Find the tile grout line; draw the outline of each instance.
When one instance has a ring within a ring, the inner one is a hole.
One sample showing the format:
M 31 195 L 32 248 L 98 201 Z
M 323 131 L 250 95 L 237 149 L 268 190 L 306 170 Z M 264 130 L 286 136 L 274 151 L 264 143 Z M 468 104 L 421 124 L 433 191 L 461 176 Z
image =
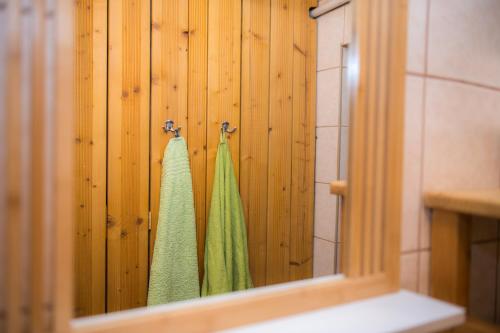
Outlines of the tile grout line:
M 474 87 L 479 88 L 485 89 L 497 92 L 500 92 L 500 87 L 491 86 L 489 85 L 462 79 L 449 77 L 426 73 L 421 73 L 410 71 L 406 71 L 406 74 L 412 76 L 425 78 L 443 81 L 457 83 Z

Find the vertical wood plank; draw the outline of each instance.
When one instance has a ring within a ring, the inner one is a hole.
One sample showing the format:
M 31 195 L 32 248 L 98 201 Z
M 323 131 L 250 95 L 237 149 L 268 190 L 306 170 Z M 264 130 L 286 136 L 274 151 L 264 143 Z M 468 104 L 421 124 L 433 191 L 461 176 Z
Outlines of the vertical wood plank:
M 292 115 L 293 107 L 292 103 L 293 75 L 293 18 L 294 4 L 293 0 L 280 0 L 271 2 L 271 24 L 270 93 L 269 130 L 268 194 L 267 259 L 266 284 L 273 284 L 288 281 L 289 277 L 291 196 L 291 164 L 292 154 L 291 150 L 292 130 Z
M 106 92 L 107 26 L 107 1 L 103 0 L 91 1 L 83 0 L 76 3 L 75 46 L 76 46 L 75 89 L 76 129 L 75 144 L 75 175 L 76 179 L 75 190 L 76 195 L 75 208 L 76 215 L 75 238 L 75 317 L 103 313 L 105 309 L 105 287 L 106 183 Z
M 386 175 L 384 179 L 384 190 L 386 194 L 383 202 L 384 206 L 383 237 L 382 269 L 390 276 L 392 285 L 399 286 L 400 276 L 400 255 L 397 253 L 400 249 L 401 214 L 403 161 L 404 117 L 405 93 L 406 49 L 408 1 L 401 0 L 396 4 L 392 4 L 387 10 L 389 14 L 388 19 L 390 23 L 388 42 L 388 57 L 390 64 L 387 68 L 387 98 L 386 141 L 386 159 L 384 165 Z
M 309 8 L 316 5 L 313 1 L 295 0 L 294 13 L 293 60 L 293 102 L 292 155 L 291 210 L 290 235 L 290 281 L 312 277 L 314 198 L 315 141 L 316 106 L 310 102 L 315 100 L 315 83 L 316 68 L 315 53 L 316 38 L 315 21 L 309 17 Z
M 188 146 L 190 159 L 195 207 L 197 236 L 197 245 L 200 281 L 203 279 L 205 239 L 206 221 L 205 215 L 206 209 L 206 172 L 207 126 L 206 122 L 207 116 L 207 64 L 208 20 L 208 0 L 189 0 L 189 19 L 188 88 Z
M 22 18 L 19 1 L 10 1 L 7 5 L 8 14 L 7 51 L 7 76 L 9 80 L 6 93 L 7 101 L 7 112 L 6 116 L 7 124 L 7 151 L 8 159 L 6 165 L 6 174 L 7 216 L 6 214 L 7 258 L 7 305 L 6 322 L 7 332 L 16 332 L 28 329 L 28 317 L 20 309 L 27 306 L 23 299 L 23 291 L 26 287 L 26 282 L 23 278 L 23 261 L 22 237 L 30 237 L 23 229 L 23 211 L 28 212 L 26 197 L 21 196 L 23 191 L 29 190 L 21 180 L 23 176 L 28 177 L 23 168 L 23 152 L 26 157 L 26 150 L 21 143 L 22 123 L 22 115 L 27 116 L 25 107 L 23 112 L 23 99 L 30 98 L 23 93 L 21 77 L 30 79 L 30 73 L 26 66 L 30 59 L 25 56 L 26 50 L 22 49 L 21 39 L 24 35 L 21 26 Z M 31 37 L 29 33 L 23 40 Z
M 244 0 L 243 5 L 242 74 L 241 145 L 241 151 L 240 166 L 241 170 L 240 183 L 240 189 L 248 231 L 249 263 L 254 285 L 261 286 L 266 284 L 267 225 L 268 157 L 269 121 L 269 54 L 270 40 L 269 36 L 270 18 L 270 0 Z
M 31 165 L 32 193 L 31 207 L 32 211 L 31 231 L 33 236 L 31 242 L 32 269 L 31 274 L 31 328 L 31 332 L 38 332 L 46 329 L 45 305 L 47 292 L 46 288 L 46 275 L 44 274 L 45 258 L 47 252 L 47 245 L 48 226 L 45 216 L 46 207 L 44 207 L 45 194 L 44 187 L 46 183 L 45 177 L 46 167 L 46 157 L 45 136 L 47 129 L 47 121 L 45 117 L 47 113 L 46 103 L 47 97 L 43 88 L 46 70 L 45 65 L 47 61 L 45 52 L 46 42 L 46 32 L 45 21 L 42 17 L 47 8 L 45 3 L 37 1 L 34 5 L 35 20 L 34 25 L 33 64 L 32 79 L 33 101 L 32 120 L 37 126 L 32 127 L 32 135 L 31 139 L 32 153 Z
M 431 278 L 430 293 L 433 297 L 462 306 L 467 306 L 468 302 L 468 287 L 470 259 L 469 248 L 469 240 L 470 216 L 466 216 L 453 212 L 443 211 L 438 209 L 433 212 L 432 221 L 431 250 Z
M 378 20 L 380 13 L 377 9 L 380 5 L 380 0 L 375 0 L 370 3 L 370 15 L 369 19 L 372 26 L 369 32 L 368 57 L 367 77 L 369 90 L 367 89 L 365 102 L 367 106 L 366 117 L 366 132 L 364 137 L 366 150 L 365 156 L 364 181 L 364 189 L 363 198 L 364 206 L 363 229 L 363 247 L 361 273 L 366 275 L 373 271 L 373 250 L 374 236 L 376 232 L 374 222 L 375 220 L 373 214 L 375 193 L 375 167 L 374 163 L 375 155 L 375 139 L 377 131 L 375 120 L 377 116 L 385 110 L 378 109 L 377 101 L 378 96 L 377 75 L 381 75 L 378 71 L 378 56 L 377 52 L 380 39 L 378 28 Z
M 347 219 L 344 228 L 347 244 L 344 258 L 345 274 L 350 277 L 357 277 L 379 271 L 387 272 L 392 287 L 399 287 L 400 210 L 401 204 L 402 149 L 404 104 L 404 81 L 406 38 L 406 1 L 402 0 L 396 4 L 386 6 L 378 2 L 359 0 L 356 4 L 355 36 L 358 41 L 352 51 L 359 68 L 356 75 L 352 75 L 350 84 L 357 89 L 353 93 L 352 131 L 350 131 L 349 164 L 349 176 L 347 196 Z
M 7 118 L 7 105 L 6 101 L 7 97 L 6 93 L 7 87 L 7 71 L 8 67 L 7 60 L 7 51 L 8 47 L 4 47 L 0 49 L 0 262 L 7 263 L 7 256 L 8 252 L 7 245 L 7 193 L 6 189 L 7 181 Z M 0 331 L 7 331 L 6 322 L 7 300 L 7 265 L 1 263 L 0 267 Z M 7 0 L 0 0 L 0 22 L 7 22 L 8 16 L 7 5 Z M 7 45 L 7 28 L 0 29 L 0 45 Z
M 113 311 L 146 305 L 149 253 L 148 238 L 149 186 L 149 107 L 150 6 L 149 2 L 112 0 L 109 4 L 109 36 L 108 119 L 109 123 L 108 164 L 108 246 L 107 269 L 108 274 L 107 295 L 107 311 Z
M 91 180 L 92 192 L 92 278 L 92 314 L 105 313 L 106 293 L 106 221 L 107 215 L 106 198 L 107 173 L 106 175 L 107 159 L 107 56 L 107 34 L 108 0 L 93 0 L 93 7 L 93 69 L 93 88 L 92 93 L 93 107 L 92 130 L 92 176 Z
M 151 208 L 152 226 L 150 243 L 151 259 L 156 235 L 158 217 L 162 162 L 165 147 L 172 134 L 164 132 L 162 128 L 166 120 L 170 119 L 174 120 L 176 126 L 182 126 L 181 135 L 188 139 L 187 95 L 188 69 L 188 39 L 189 35 L 188 16 L 188 1 L 181 0 L 171 1 L 154 0 L 152 4 L 152 55 L 151 124 Z
M 207 192 L 206 197 L 207 217 L 211 201 L 211 196 L 217 149 L 220 138 L 220 127 L 222 122 L 228 120 L 232 127 L 238 127 L 237 131 L 229 136 L 229 144 L 237 179 L 239 179 L 240 125 L 240 69 L 241 61 L 240 57 L 241 49 L 241 1 L 225 0 L 210 0 L 209 5 L 208 28 L 208 86 L 207 129 L 207 165 L 206 186 Z
M 378 57 L 376 65 L 377 69 L 376 79 L 377 94 L 376 106 L 379 110 L 374 121 L 375 131 L 374 144 L 375 142 L 374 153 L 375 155 L 373 168 L 375 192 L 373 198 L 373 240 L 371 254 L 373 263 L 371 273 L 377 273 L 383 271 L 384 211 L 383 201 L 385 189 L 385 184 L 386 178 L 391 176 L 386 174 L 384 164 L 387 158 L 386 151 L 386 136 L 387 102 L 387 90 L 388 76 L 380 74 L 387 72 L 389 64 L 388 52 L 389 34 L 391 30 L 388 11 L 389 3 L 383 1 L 379 4 L 383 9 L 377 19 L 380 37 L 380 41 L 376 46 L 378 49 Z
M 46 50 L 54 50 L 47 67 L 50 72 L 47 82 L 53 86 L 48 90 L 53 93 L 46 98 L 54 102 L 49 106 L 54 110 L 52 115 L 53 128 L 48 128 L 48 137 L 52 139 L 47 145 L 53 147 L 53 154 L 46 157 L 54 161 L 51 176 L 52 185 L 48 189 L 53 192 L 52 201 L 46 202 L 53 212 L 51 216 L 52 220 L 52 245 L 48 267 L 53 269 L 45 271 L 51 284 L 50 297 L 53 301 L 48 307 L 50 320 L 49 327 L 55 332 L 68 332 L 70 328 L 70 320 L 73 315 L 72 311 L 73 303 L 73 280 L 71 276 L 73 269 L 73 241 L 74 205 L 74 144 L 72 140 L 74 136 L 74 58 L 67 55 L 72 55 L 74 51 L 74 3 L 63 0 L 58 0 L 50 3 L 47 9 L 53 16 L 43 13 L 48 27 L 52 28 L 47 37 Z
M 344 235 L 347 243 L 344 247 L 344 273 L 350 277 L 357 277 L 361 275 L 363 239 L 364 176 L 365 152 L 364 148 L 366 123 L 366 93 L 368 60 L 366 55 L 368 50 L 369 12 L 368 8 L 369 4 L 366 0 L 362 5 L 357 3 L 354 12 L 356 16 L 354 20 L 355 24 L 354 31 L 358 41 L 351 46 L 352 59 L 359 67 L 359 74 L 350 76 L 351 81 L 349 87 L 353 88 L 349 91 L 353 109 L 350 115 L 351 123 L 349 134 L 349 153 L 348 168 L 349 172 L 348 187 L 346 202 L 346 215 L 344 221 Z

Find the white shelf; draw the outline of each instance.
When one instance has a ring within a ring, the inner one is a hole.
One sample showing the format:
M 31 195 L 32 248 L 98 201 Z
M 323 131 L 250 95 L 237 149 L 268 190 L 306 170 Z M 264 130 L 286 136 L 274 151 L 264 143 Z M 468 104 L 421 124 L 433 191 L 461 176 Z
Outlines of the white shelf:
M 438 332 L 462 324 L 465 320 L 465 314 L 463 308 L 422 295 L 407 291 L 399 292 L 351 303 L 269 321 L 224 331 L 233 333 L 276 332 L 298 333 L 307 332 L 327 333 L 411 332 Z

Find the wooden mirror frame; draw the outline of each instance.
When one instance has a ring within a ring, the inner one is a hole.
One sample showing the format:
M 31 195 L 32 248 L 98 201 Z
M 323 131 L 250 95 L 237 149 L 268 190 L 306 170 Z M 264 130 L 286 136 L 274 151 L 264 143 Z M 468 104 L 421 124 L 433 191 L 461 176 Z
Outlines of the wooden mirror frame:
M 400 231 L 404 101 L 404 75 L 406 56 L 406 1 L 355 0 L 352 64 L 355 70 L 350 74 L 352 122 L 350 137 L 350 161 L 347 193 L 346 248 L 342 255 L 345 263 L 344 279 L 332 277 L 302 281 L 183 303 L 131 310 L 72 321 L 73 299 L 72 295 L 73 267 L 72 259 L 73 187 L 73 60 L 73 2 L 61 0 L 51 2 L 35 1 L 32 7 L 21 7 L 18 1 L 0 0 L 0 15 L 5 15 L 7 51 L 0 64 L 0 88 L 6 88 L 5 98 L 0 109 L 4 128 L 0 133 L 5 136 L 0 142 L 0 152 L 9 158 L 1 159 L 0 172 L 6 181 L 0 184 L 1 217 L 0 232 L 7 238 L 0 241 L 1 275 L 7 277 L 0 285 L 1 304 L 0 331 L 15 332 L 25 328 L 34 331 L 83 333 L 88 332 L 196 332 L 220 330 L 393 292 L 399 289 Z M 23 82 L 22 78 L 30 80 L 31 84 Z M 30 238 L 32 246 L 25 246 Z

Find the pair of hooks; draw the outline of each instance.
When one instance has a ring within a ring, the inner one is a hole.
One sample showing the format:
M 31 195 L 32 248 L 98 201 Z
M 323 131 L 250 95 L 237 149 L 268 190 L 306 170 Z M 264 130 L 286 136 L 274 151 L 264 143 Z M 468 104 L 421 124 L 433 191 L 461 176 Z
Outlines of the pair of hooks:
M 166 133 L 170 132 L 174 133 L 175 137 L 179 137 L 180 136 L 179 132 L 181 129 L 181 127 L 173 128 L 174 122 L 175 121 L 171 120 L 167 120 L 164 125 L 163 128 Z M 221 125 L 221 133 L 233 133 L 238 129 L 235 127 L 229 130 L 229 126 L 231 124 L 227 121 L 224 121 Z

